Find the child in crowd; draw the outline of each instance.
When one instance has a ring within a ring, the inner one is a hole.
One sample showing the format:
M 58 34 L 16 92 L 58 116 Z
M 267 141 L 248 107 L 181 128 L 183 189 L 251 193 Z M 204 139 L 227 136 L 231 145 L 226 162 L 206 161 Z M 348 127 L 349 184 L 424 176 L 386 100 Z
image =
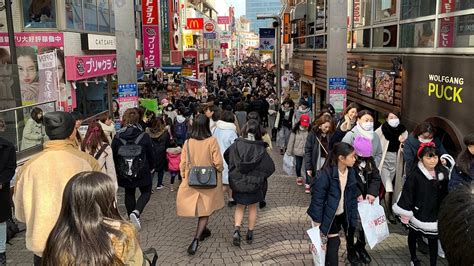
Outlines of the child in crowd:
M 171 140 L 169 148 L 168 147 L 166 151 L 167 155 L 166 155 L 168 162 L 168 170 L 170 174 L 171 179 L 170 182 L 171 191 L 174 191 L 174 183 L 175 179 L 179 174 L 180 170 L 179 165 L 181 161 L 181 153 L 182 149 L 177 144 L 174 140 Z
M 305 151 L 305 146 L 308 134 L 308 131 L 310 123 L 310 117 L 306 114 L 300 115 L 300 119 L 295 125 L 291 132 L 286 153 L 291 156 L 295 157 L 296 164 L 295 168 L 297 179 L 296 177 L 296 182 L 298 186 L 302 186 L 306 180 L 302 176 L 302 172 L 303 162 Z M 306 193 L 310 193 L 308 186 Z
M 350 144 L 344 143 L 338 143 L 334 145 L 330 158 L 326 162 L 323 169 L 317 173 L 318 177 L 312 185 L 312 196 L 310 205 L 307 211 L 315 226 L 320 226 L 321 239 L 323 247 L 326 251 L 326 265 L 337 266 L 339 262 L 338 254 L 340 243 L 339 233 L 342 228 L 346 234 L 349 228 L 354 228 L 357 224 L 358 217 L 357 210 L 357 183 L 355 170 L 352 168 L 356 160 L 354 148 Z
M 407 172 L 407 178 L 398 202 L 392 207 L 395 214 L 400 215 L 402 223 L 409 225 L 408 243 L 411 259 L 411 265 L 421 265 L 416 254 L 416 240 L 421 236 L 428 238 L 428 242 L 430 261 L 431 266 L 436 265 L 438 253 L 438 215 L 441 203 L 448 192 L 448 174 L 446 168 L 443 167 L 438 157 L 439 151 L 433 142 L 429 142 L 420 144 L 417 153 L 417 159 L 412 170 Z

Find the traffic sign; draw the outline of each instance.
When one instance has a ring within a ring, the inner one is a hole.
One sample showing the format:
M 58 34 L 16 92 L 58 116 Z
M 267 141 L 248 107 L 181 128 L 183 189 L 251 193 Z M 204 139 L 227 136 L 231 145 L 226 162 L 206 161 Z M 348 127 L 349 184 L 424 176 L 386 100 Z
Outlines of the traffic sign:
M 216 39 L 216 33 L 214 32 L 210 33 L 203 33 L 204 38 L 207 39 Z
M 204 32 L 207 33 L 211 33 L 215 32 L 215 27 L 216 29 L 215 23 L 212 21 L 207 21 L 204 25 Z

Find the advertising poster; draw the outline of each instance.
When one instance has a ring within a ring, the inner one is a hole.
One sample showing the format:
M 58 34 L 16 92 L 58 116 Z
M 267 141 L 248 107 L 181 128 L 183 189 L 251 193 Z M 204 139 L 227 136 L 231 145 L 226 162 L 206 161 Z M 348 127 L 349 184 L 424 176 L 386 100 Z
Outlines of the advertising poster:
M 183 69 L 189 69 L 192 71 L 192 75 L 194 78 L 198 78 L 199 67 L 199 63 L 198 52 L 195 50 L 189 50 L 184 52 L 182 61 Z
M 374 69 L 362 69 L 362 71 L 359 71 L 359 84 L 358 89 L 359 93 L 365 96 L 370 97 L 372 98 L 373 96 L 374 73 Z
M 60 93 L 58 81 L 57 56 L 55 51 L 37 55 L 38 63 L 39 80 L 38 97 L 38 102 L 57 101 L 60 97 L 59 93 Z M 54 111 L 53 106 L 44 106 L 49 110 L 42 110 L 45 112 Z
M 448 47 L 452 47 L 453 45 L 453 38 L 455 34 L 455 17 L 448 17 L 440 19 L 439 43 L 439 47 L 443 48 Z M 450 13 L 454 11 L 455 11 L 455 1 L 453 0 L 442 0 L 441 9 L 441 13 Z
M 161 66 L 160 53 L 160 42 L 159 29 L 158 25 L 143 25 L 143 48 L 144 68 L 146 69 L 153 68 L 157 68 Z
M 42 93 L 39 91 L 44 89 L 45 85 L 44 83 L 45 79 L 40 80 L 40 73 L 38 67 L 38 55 L 49 52 L 56 51 L 58 76 L 59 76 L 59 84 L 61 99 L 61 106 L 65 107 L 67 101 L 67 95 L 71 95 L 71 91 L 66 91 L 65 81 L 64 52 L 63 53 L 64 41 L 63 34 L 50 32 L 46 33 L 38 32 L 32 32 L 30 33 L 15 33 L 15 43 L 17 47 L 17 54 L 18 68 L 20 80 L 20 85 L 23 105 L 30 105 L 40 102 L 39 95 Z M 0 48 L 1 52 L 6 58 L 10 57 L 9 42 L 7 33 L 0 33 Z
M 275 29 L 273 28 L 261 28 L 259 29 L 260 43 L 259 50 L 260 54 L 272 54 L 275 48 Z
M 132 108 L 138 107 L 138 89 L 137 84 L 119 84 L 118 87 L 118 92 L 119 112 L 121 118 L 127 109 Z
M 394 77 L 389 74 L 389 71 L 376 70 L 375 73 L 375 99 L 383 101 L 392 104 L 394 103 L 394 84 L 395 82 Z
M 332 104 L 335 109 L 336 113 L 342 113 L 346 106 L 347 96 L 347 79 L 345 78 L 341 78 L 335 77 L 337 78 L 330 78 L 329 81 L 329 103 Z

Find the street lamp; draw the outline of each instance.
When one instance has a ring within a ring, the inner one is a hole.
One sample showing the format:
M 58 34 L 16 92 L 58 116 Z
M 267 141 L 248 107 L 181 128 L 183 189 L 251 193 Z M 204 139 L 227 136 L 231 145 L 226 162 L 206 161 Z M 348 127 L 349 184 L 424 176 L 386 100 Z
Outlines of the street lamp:
M 279 99 L 281 103 L 281 19 L 280 17 L 276 15 L 266 14 L 257 14 L 257 18 L 258 20 L 265 19 L 274 19 L 276 23 L 272 24 L 276 29 L 276 76 L 277 80 L 276 83 L 278 99 Z

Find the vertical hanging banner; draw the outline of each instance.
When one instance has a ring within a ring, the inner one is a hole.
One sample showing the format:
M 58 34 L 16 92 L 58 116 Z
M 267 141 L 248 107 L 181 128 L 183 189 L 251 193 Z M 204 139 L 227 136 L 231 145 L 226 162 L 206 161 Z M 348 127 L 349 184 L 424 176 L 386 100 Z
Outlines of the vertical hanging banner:
M 259 31 L 260 39 L 260 43 L 259 50 L 260 54 L 272 54 L 275 48 L 275 29 L 273 28 L 260 28 Z
M 198 79 L 199 66 L 199 62 L 198 51 L 194 50 L 186 50 L 188 51 L 184 51 L 184 53 L 182 61 L 183 68 L 183 72 L 185 72 L 188 74 L 185 76 L 193 76 Z
M 59 94 L 59 86 L 57 58 L 56 51 L 46 53 L 37 55 L 38 63 L 39 77 L 39 81 L 38 102 L 43 102 L 57 100 L 63 98 Z M 52 106 L 45 106 L 45 108 L 51 107 L 51 110 L 43 110 L 44 112 L 53 111 Z
M 453 16 L 451 17 L 447 17 L 440 19 L 439 42 L 439 47 L 441 48 L 452 47 L 453 45 L 453 40 L 455 28 L 455 17 Z M 442 0 L 441 9 L 441 13 L 450 13 L 454 11 L 455 11 L 455 0 Z
M 283 43 L 286 44 L 290 44 L 291 42 L 290 34 L 291 34 L 290 14 L 291 13 L 284 13 L 283 22 Z
M 159 0 L 143 0 L 142 2 L 143 24 L 142 28 L 143 38 L 143 50 L 144 68 L 153 68 L 161 66 L 160 53 L 160 36 L 159 31 L 158 8 Z

